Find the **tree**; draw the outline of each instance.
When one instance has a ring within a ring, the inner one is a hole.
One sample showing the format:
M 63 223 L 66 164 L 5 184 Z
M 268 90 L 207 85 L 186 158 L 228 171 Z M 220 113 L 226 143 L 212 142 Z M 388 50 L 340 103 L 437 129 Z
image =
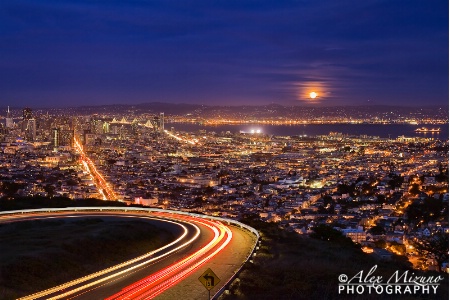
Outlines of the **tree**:
M 398 253 L 400 254 L 398 255 L 404 255 L 406 253 L 406 249 L 405 245 L 397 243 L 398 242 L 392 242 L 390 245 L 391 249 L 392 249 Z
M 118 161 L 115 159 L 107 159 L 106 162 L 110 165 L 112 165 L 116 163 Z
M 442 200 L 429 197 L 424 200 L 425 201 L 419 202 L 415 202 L 407 207 L 406 211 L 408 218 L 408 220 L 418 222 L 420 219 L 426 222 L 436 220 L 440 218 L 443 214 L 447 215 L 447 211 L 443 211 L 444 207 Z
M 71 178 L 67 180 L 67 185 L 71 186 L 75 186 L 78 185 L 79 182 L 75 179 Z
M 339 184 L 337 187 L 337 192 L 340 193 L 344 194 L 349 193 L 347 194 L 353 195 L 355 188 L 355 184 L 348 185 L 344 184 Z
M 213 195 L 215 192 L 214 188 L 210 186 L 208 186 L 204 188 L 204 193 L 209 196 Z
M 23 188 L 26 185 L 24 184 L 13 182 L 4 182 L 2 187 L 4 194 L 10 197 L 11 197 L 16 193 L 17 193 L 19 189 Z
M 329 212 L 323 207 L 325 206 L 319 205 L 318 208 L 317 212 L 320 214 L 326 214 Z
M 372 227 L 368 230 L 371 234 L 376 235 L 380 235 L 385 234 L 385 230 L 382 226 L 378 225 L 374 225 L 376 226 Z
M 393 174 L 391 178 L 393 179 L 389 180 L 388 184 L 391 189 L 395 189 L 396 187 L 400 187 L 404 180 L 404 177 L 397 175 Z
M 434 259 L 438 264 L 440 272 L 442 269 L 442 262 L 448 261 L 449 255 L 449 235 L 446 233 L 438 232 L 428 237 L 417 240 L 414 240 L 413 243 L 414 246 L 421 255 L 427 258 Z
M 322 240 L 327 241 L 335 242 L 341 244 L 345 244 L 354 246 L 354 245 L 351 239 L 347 237 L 343 236 L 341 232 L 335 229 L 330 226 L 323 224 L 316 225 L 318 226 L 312 228 L 313 232 L 310 236 L 310 237 Z
M 386 203 L 386 197 L 384 195 L 380 194 L 378 195 L 377 196 L 377 202 L 380 203 Z
M 410 193 L 414 195 L 418 195 L 420 193 L 420 189 L 419 184 L 415 183 L 416 184 L 413 184 L 410 190 Z
M 384 240 L 380 239 L 380 240 L 375 241 L 375 247 L 380 248 L 384 248 L 382 249 L 386 248 L 386 242 Z

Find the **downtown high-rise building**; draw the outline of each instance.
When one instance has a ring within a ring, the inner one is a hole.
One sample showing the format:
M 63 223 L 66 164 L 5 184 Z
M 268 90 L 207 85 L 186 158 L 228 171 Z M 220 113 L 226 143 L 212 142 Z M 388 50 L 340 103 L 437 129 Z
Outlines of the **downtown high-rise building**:
M 25 137 L 27 141 L 35 141 L 36 139 L 36 120 L 33 118 L 29 119 L 24 120 L 25 128 Z
M 54 147 L 67 146 L 73 147 L 74 141 L 74 130 L 70 130 L 58 128 L 53 128 L 52 131 L 52 143 Z
M 21 129 L 24 134 L 26 140 L 31 142 L 36 140 L 36 120 L 33 118 L 32 109 L 27 107 L 22 110 L 22 117 L 23 117 Z
M 5 127 L 8 128 L 13 128 L 14 126 L 14 124 L 12 116 L 8 105 L 7 113 L 6 118 L 5 122 L 6 120 Z
M 63 146 L 68 146 L 73 147 L 74 145 L 74 130 L 69 129 L 71 130 L 62 129 L 59 133 L 60 134 L 59 139 L 60 145 Z
M 52 143 L 55 148 L 60 146 L 60 129 L 58 128 L 53 128 L 52 131 Z
M 23 109 L 22 114 L 23 120 L 28 120 L 33 118 L 32 111 L 32 109 L 27 107 Z
M 164 112 L 162 112 L 160 113 L 159 122 L 159 126 L 160 132 L 163 132 L 164 130 Z

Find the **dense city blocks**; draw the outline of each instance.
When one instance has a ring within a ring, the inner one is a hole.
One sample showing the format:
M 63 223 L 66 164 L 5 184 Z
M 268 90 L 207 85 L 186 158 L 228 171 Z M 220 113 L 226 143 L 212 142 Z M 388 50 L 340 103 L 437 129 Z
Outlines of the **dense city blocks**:
M 22 116 L 13 121 L 9 107 L 2 137 L 0 160 L 1 175 L 0 196 L 11 201 L 21 197 L 64 197 L 72 199 L 94 198 L 119 201 L 129 205 L 139 205 L 239 219 L 250 216 L 268 222 L 277 222 L 283 229 L 303 235 L 317 234 L 316 229 L 324 224 L 360 245 L 364 252 L 388 260 L 394 255 L 406 256 L 418 268 L 446 269 L 448 258 L 438 258 L 420 248 L 422 242 L 433 236 L 448 235 L 448 137 L 433 133 L 425 134 L 411 131 L 397 136 L 380 131 L 380 136 L 335 132 L 313 135 L 279 135 L 267 134 L 259 130 L 243 131 L 237 126 L 234 131 L 223 131 L 220 127 L 206 126 L 190 131 L 184 131 L 180 116 L 161 113 L 138 115 L 99 114 L 58 116 L 46 114 L 36 114 L 29 108 L 24 109 Z M 449 122 L 445 119 L 435 119 L 436 124 Z M 299 132 L 306 130 L 300 126 Z

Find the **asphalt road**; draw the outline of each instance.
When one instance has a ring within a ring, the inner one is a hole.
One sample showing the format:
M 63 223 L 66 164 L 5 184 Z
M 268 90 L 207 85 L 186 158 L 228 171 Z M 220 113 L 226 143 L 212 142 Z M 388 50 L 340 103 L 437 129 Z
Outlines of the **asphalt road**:
M 171 218 L 175 218 L 177 223 L 184 225 L 187 229 L 186 235 L 175 244 L 152 255 L 152 257 L 165 254 L 194 238 L 197 233 L 197 227 L 200 231 L 200 235 L 188 245 L 181 248 L 175 252 L 160 259 L 144 264 L 140 260 L 126 266 L 105 274 L 71 286 L 63 290 L 63 294 L 70 290 L 91 285 L 69 296 L 58 297 L 62 292 L 53 293 L 36 299 L 48 299 L 52 296 L 56 296 L 56 299 L 103 299 L 119 292 L 124 288 L 144 278 L 178 262 L 194 253 L 203 247 L 214 238 L 213 230 L 198 223 L 194 227 L 191 222 L 183 221 L 184 217 L 171 214 Z M 215 294 L 239 268 L 248 256 L 255 242 L 254 237 L 251 233 L 229 225 L 233 236 L 228 245 L 214 257 L 189 274 L 186 278 L 178 282 L 158 296 L 157 299 L 208 299 L 208 292 L 198 279 L 207 268 L 211 268 L 221 280 L 211 291 L 211 295 Z M 179 225 L 169 222 L 165 219 L 152 219 L 139 219 L 150 222 L 154 225 L 168 230 L 178 237 L 183 231 Z M 76 213 L 77 217 L 99 216 L 108 217 L 123 217 L 139 218 L 151 216 L 154 214 L 130 213 L 103 213 Z M 74 213 L 51 213 L 51 217 L 73 217 Z M 45 215 L 28 215 L 20 217 L 20 219 L 31 219 Z M 119 274 L 112 277 L 111 274 Z

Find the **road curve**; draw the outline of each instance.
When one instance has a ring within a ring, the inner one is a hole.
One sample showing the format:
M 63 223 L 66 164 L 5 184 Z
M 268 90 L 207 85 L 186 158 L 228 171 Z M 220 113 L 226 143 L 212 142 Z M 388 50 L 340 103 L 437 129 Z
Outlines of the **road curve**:
M 155 209 L 125 208 L 81 208 L 29 210 L 0 213 L 0 222 L 8 222 L 32 218 L 79 217 L 91 215 L 96 215 L 148 219 L 154 219 L 175 224 L 181 228 L 182 234 L 174 241 L 158 249 L 117 265 L 20 299 L 105 299 L 152 299 L 156 297 L 163 299 L 177 299 L 182 295 L 195 298 L 207 292 L 197 279 L 199 273 L 213 265 L 221 278 L 221 284 L 215 289 L 215 293 L 239 270 L 242 265 L 250 256 L 255 247 L 258 235 L 254 229 L 235 221 L 199 215 Z M 237 244 L 233 239 L 233 231 L 239 240 Z M 228 226 L 231 223 L 247 230 L 243 230 L 233 226 Z M 231 241 L 233 250 L 226 250 Z M 186 294 L 188 288 L 190 292 Z

